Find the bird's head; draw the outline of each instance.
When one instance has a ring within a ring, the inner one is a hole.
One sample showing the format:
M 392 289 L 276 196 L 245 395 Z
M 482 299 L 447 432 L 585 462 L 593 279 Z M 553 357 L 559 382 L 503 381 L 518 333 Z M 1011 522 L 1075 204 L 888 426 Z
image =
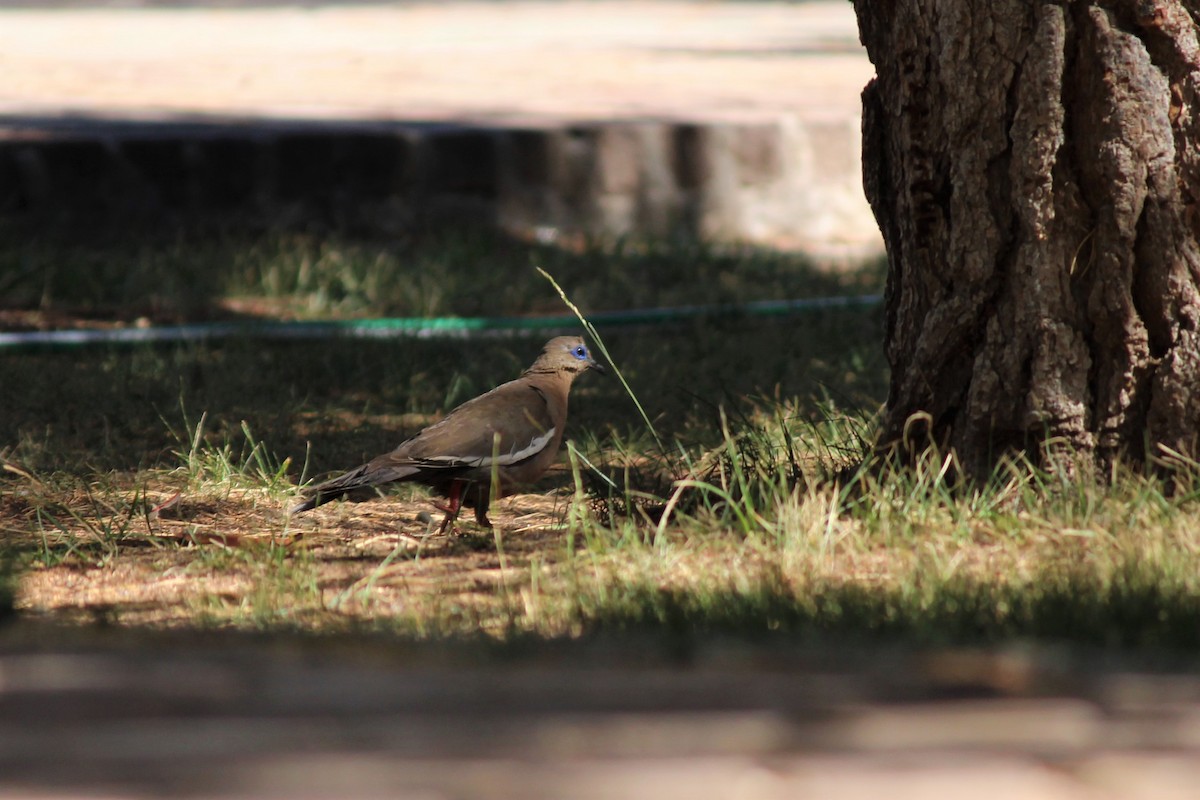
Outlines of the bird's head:
M 550 340 L 545 346 L 541 355 L 529 371 L 542 371 L 563 372 L 575 375 L 590 369 L 603 374 L 607 372 L 604 366 L 595 361 L 583 339 L 576 336 L 561 336 Z

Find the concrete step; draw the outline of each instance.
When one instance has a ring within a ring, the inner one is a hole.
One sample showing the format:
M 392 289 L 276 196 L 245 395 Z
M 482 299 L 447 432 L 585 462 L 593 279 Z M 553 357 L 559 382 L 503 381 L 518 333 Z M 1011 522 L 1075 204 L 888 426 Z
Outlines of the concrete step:
M 0 212 L 8 216 L 48 221 L 76 218 L 104 225 L 227 215 L 241 218 L 350 220 L 382 229 L 401 226 L 424 214 L 468 214 L 519 235 L 541 238 L 685 236 L 806 248 L 829 254 L 869 251 L 873 224 L 864 214 L 856 165 L 858 129 L 852 120 L 816 124 L 784 119 L 776 123 L 690 123 L 635 121 L 534 128 L 404 124 L 283 124 L 261 125 L 106 123 L 28 125 L 0 140 Z

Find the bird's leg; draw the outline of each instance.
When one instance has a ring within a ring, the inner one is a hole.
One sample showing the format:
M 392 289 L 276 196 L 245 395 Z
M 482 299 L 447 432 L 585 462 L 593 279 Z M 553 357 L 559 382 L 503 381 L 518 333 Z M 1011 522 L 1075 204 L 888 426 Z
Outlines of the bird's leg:
M 487 512 L 490 504 L 490 493 L 489 488 L 485 485 L 480 489 L 478 500 L 475 506 L 474 511 L 476 520 L 479 525 L 485 528 L 492 528 L 493 526 L 487 516 Z
M 464 481 L 458 480 L 452 480 L 446 506 L 435 503 L 435 507 L 446 513 L 446 515 L 439 530 L 439 534 L 444 533 L 447 529 L 456 519 L 461 507 L 461 493 L 464 485 Z

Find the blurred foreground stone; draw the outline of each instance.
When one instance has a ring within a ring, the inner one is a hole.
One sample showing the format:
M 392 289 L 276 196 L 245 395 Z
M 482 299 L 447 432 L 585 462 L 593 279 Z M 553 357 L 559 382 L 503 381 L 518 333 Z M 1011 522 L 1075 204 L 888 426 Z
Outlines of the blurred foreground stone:
M 1069 655 L 1056 650 L 918 652 L 897 647 L 774 649 L 719 641 L 695 648 L 684 658 L 666 655 L 653 641 L 562 643 L 500 651 L 477 645 L 418 645 L 380 639 L 263 637 L 234 634 L 151 634 L 49 629 L 14 624 L 0 631 L 0 797 L 190 797 L 653 798 L 1049 798 L 1192 798 L 1200 791 L 1200 677 L 1099 654 Z

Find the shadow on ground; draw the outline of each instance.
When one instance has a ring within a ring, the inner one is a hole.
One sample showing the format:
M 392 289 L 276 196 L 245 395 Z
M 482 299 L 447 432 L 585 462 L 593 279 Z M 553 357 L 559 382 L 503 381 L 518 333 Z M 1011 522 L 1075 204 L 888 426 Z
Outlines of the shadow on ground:
M 535 269 L 546 269 L 585 313 L 694 304 L 725 305 L 878 291 L 882 270 L 874 264 L 843 274 L 815 268 L 799 255 L 747 249 L 714 249 L 693 243 L 549 245 L 523 241 L 481 227 L 429 225 L 393 236 L 362 236 L 313 224 L 262 232 L 223 227 L 128 235 L 97 232 L 66 238 L 10 226 L 0 237 L 0 319 L 10 329 L 90 327 L 238 319 L 349 319 L 379 316 L 513 316 L 568 313 L 554 289 Z M 171 463 L 204 415 L 206 434 L 215 441 L 243 439 L 246 427 L 274 453 L 300 467 L 312 442 L 310 474 L 342 467 L 389 448 L 441 412 L 517 375 L 535 358 L 547 333 L 529 335 L 290 342 L 245 339 L 206 344 L 8 350 L 2 366 L 0 446 L 7 457 L 39 470 L 128 470 Z M 868 307 L 817 309 L 791 315 L 732 314 L 680 319 L 669 324 L 600 326 L 608 350 L 660 432 L 668 436 L 699 428 L 717 435 L 721 406 L 745 413 L 757 398 L 801 399 L 795 413 L 819 414 L 818 401 L 830 400 L 843 409 L 871 408 L 885 389 L 880 310 Z M 571 437 L 646 437 L 645 425 L 618 380 L 589 376 L 572 396 Z

